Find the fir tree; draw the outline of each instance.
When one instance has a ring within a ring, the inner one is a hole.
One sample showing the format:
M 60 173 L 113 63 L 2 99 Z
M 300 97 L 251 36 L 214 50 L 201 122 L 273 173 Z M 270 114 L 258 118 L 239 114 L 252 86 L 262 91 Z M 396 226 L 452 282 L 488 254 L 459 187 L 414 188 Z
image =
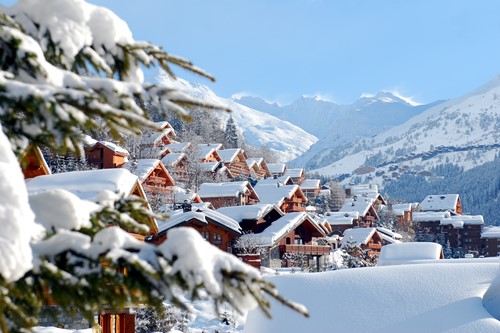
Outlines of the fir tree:
M 239 146 L 239 141 L 236 124 L 235 123 L 232 117 L 231 115 L 227 120 L 224 135 L 224 146 L 227 148 L 238 148 Z

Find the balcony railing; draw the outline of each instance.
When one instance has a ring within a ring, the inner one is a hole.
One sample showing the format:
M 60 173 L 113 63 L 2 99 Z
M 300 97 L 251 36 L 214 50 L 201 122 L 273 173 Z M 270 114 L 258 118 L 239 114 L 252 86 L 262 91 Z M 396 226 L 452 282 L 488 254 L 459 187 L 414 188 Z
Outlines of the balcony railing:
M 280 248 L 280 252 L 283 253 L 302 253 L 312 255 L 326 255 L 330 253 L 330 246 L 324 245 L 304 245 L 292 244 L 288 244 L 286 245 L 281 245 Z

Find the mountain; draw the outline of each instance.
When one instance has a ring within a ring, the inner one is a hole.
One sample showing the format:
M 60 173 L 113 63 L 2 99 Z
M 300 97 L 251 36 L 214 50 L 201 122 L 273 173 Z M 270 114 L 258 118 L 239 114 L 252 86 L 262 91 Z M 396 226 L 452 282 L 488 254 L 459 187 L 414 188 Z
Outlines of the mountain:
M 254 97 L 240 97 L 237 102 L 267 113 L 296 125 L 320 139 L 304 154 L 292 161 L 292 165 L 309 169 L 321 167 L 331 163 L 332 159 L 339 159 L 347 153 L 346 149 L 356 142 L 375 135 L 403 123 L 407 120 L 439 102 L 431 105 L 419 105 L 393 93 L 387 92 L 382 92 L 372 96 L 364 96 L 351 105 L 341 105 L 316 98 L 303 97 L 288 105 L 282 106 L 265 102 L 264 100 Z
M 434 106 L 412 118 L 406 122 L 372 138 L 363 140 L 347 148 L 345 157 L 335 160 L 330 165 L 314 170 L 323 175 L 337 175 L 342 174 L 351 176 L 350 180 L 367 179 L 381 184 L 398 179 L 403 174 L 420 174 L 427 177 L 435 176 L 432 171 L 439 165 L 455 165 L 466 170 L 493 160 L 500 151 L 500 75 L 469 94 Z
M 180 78 L 173 80 L 166 76 L 162 76 L 158 79 L 162 84 L 176 88 L 189 95 L 205 102 L 214 104 L 222 107 L 231 109 L 232 113 L 214 111 L 216 115 L 223 119 L 222 124 L 225 124 L 230 114 L 231 115 L 241 135 L 244 137 L 247 144 L 255 147 L 266 146 L 273 150 L 280 161 L 285 162 L 290 160 L 302 154 L 313 144 L 317 141 L 317 138 L 297 126 L 268 114 L 240 104 L 233 100 L 223 98 L 218 96 L 208 87 L 201 84 L 191 83 Z

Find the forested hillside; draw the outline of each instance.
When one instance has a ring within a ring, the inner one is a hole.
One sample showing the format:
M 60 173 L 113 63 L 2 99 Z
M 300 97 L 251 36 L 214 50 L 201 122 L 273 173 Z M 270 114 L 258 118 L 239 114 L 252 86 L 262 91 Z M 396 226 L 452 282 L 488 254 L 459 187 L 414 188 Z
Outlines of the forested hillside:
M 500 158 L 497 156 L 494 161 L 482 165 L 464 172 L 460 168 L 449 165 L 438 168 L 434 171 L 441 177 L 431 181 L 427 181 L 424 177 L 416 176 L 403 176 L 400 180 L 391 182 L 385 186 L 385 195 L 394 200 L 400 199 L 409 202 L 420 202 L 428 194 L 435 194 L 456 193 L 460 195 L 464 209 L 464 213 L 469 214 L 480 214 L 484 216 L 485 221 L 485 225 L 500 225 L 500 220 L 498 216 L 498 210 L 500 203 Z

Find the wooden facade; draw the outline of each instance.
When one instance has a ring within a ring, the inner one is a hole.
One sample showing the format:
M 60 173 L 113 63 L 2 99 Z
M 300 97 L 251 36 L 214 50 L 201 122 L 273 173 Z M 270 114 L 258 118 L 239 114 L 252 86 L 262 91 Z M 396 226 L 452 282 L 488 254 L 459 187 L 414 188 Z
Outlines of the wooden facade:
M 31 144 L 26 150 L 21 157 L 19 161 L 25 179 L 34 178 L 38 176 L 52 174 L 46 162 L 40 149 L 37 147 Z
M 103 169 L 116 168 L 122 167 L 127 161 L 129 155 L 126 151 L 122 150 L 117 150 L 113 149 L 108 146 L 103 142 L 97 142 L 91 147 L 85 149 L 85 153 L 88 163 L 94 166 L 99 169 Z
M 222 150 L 218 152 L 223 160 L 224 166 L 228 168 L 233 178 L 247 179 L 250 175 L 250 170 L 247 164 L 247 156 L 245 152 L 241 149 L 225 149 L 227 150 Z

